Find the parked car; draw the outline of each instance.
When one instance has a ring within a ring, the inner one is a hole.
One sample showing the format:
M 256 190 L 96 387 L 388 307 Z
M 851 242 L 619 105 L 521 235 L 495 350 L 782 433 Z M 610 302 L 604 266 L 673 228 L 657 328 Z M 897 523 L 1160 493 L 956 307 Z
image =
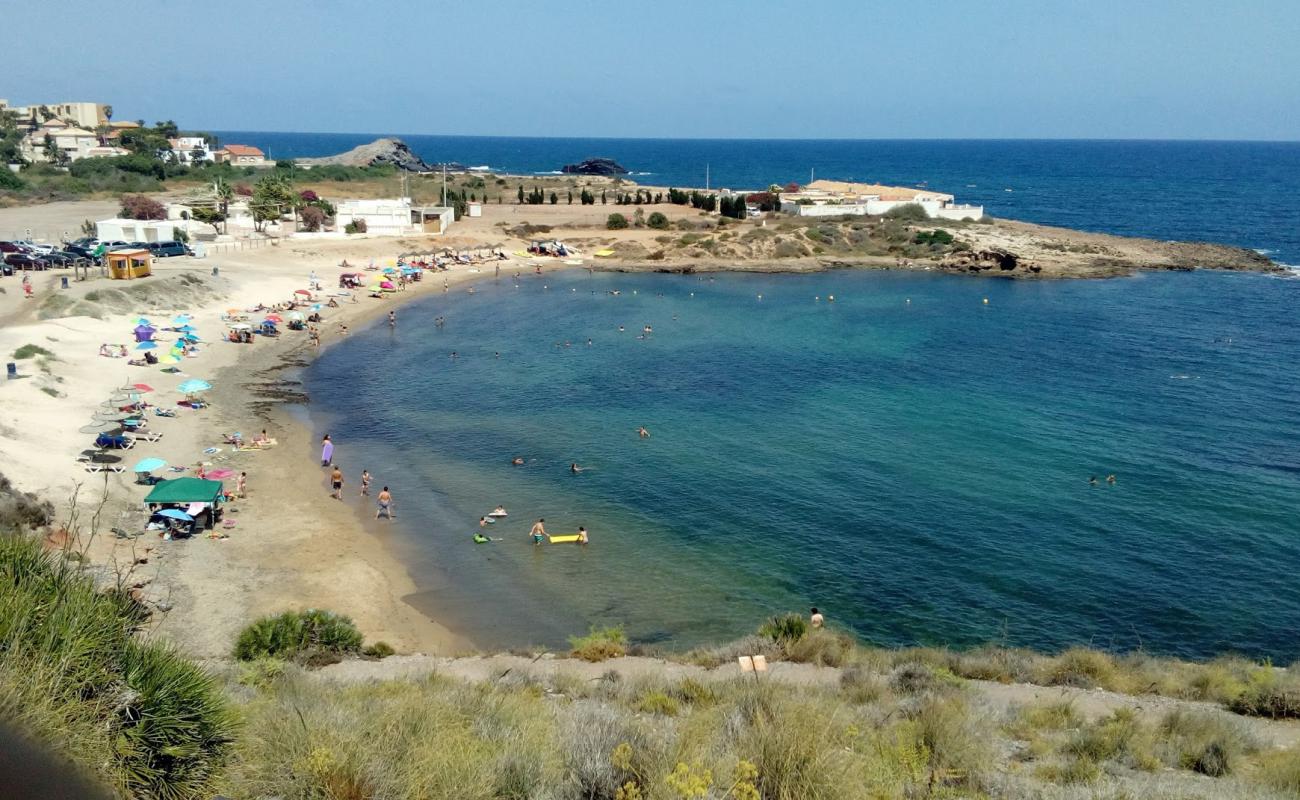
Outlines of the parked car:
M 186 244 L 179 241 L 164 241 L 158 242 L 150 243 L 148 248 L 155 257 L 167 257 L 188 255 L 192 256 L 193 252 Z
M 44 270 L 47 265 L 45 261 L 29 254 L 18 252 L 12 252 L 4 255 L 4 262 L 15 269 L 34 270 Z
M 54 245 L 37 243 L 29 240 L 16 240 L 14 244 L 23 247 L 29 252 L 41 256 L 53 252 L 55 249 Z
M 72 254 L 56 250 L 51 252 L 40 255 L 39 258 L 47 262 L 47 265 L 52 268 L 65 268 L 73 266 L 78 257 Z
M 12 253 L 28 253 L 28 249 L 16 242 L 4 241 L 0 241 L 0 255 L 6 255 Z
M 87 260 L 97 265 L 103 260 L 94 254 L 94 246 L 87 247 L 87 246 L 75 244 L 68 244 L 64 252 L 75 257 Z

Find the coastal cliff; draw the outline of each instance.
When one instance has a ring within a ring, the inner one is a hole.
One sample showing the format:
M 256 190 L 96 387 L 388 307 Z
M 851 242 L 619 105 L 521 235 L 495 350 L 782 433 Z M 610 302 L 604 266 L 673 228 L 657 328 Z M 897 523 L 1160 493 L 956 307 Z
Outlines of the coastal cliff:
M 296 164 L 306 167 L 334 165 L 344 166 L 365 167 L 380 165 L 391 165 L 402 171 L 422 173 L 432 171 L 431 167 L 412 151 L 406 143 L 397 138 L 381 138 L 370 143 L 361 145 L 346 152 L 332 156 L 312 158 L 298 158 Z

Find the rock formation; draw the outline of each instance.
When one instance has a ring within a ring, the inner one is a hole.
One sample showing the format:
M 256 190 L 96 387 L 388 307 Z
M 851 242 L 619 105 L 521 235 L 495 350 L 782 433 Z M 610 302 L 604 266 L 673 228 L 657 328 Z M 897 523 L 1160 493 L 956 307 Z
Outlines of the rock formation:
M 411 172 L 429 172 L 433 169 L 410 150 L 409 146 L 400 139 L 390 138 L 382 138 L 340 154 L 326 157 L 297 159 L 297 163 L 302 166 L 318 166 L 331 165 L 354 166 L 392 165 L 400 170 Z
M 566 165 L 562 168 L 562 172 L 569 174 L 594 175 L 607 176 L 628 174 L 628 170 L 614 160 L 605 158 L 590 158 L 579 163 Z

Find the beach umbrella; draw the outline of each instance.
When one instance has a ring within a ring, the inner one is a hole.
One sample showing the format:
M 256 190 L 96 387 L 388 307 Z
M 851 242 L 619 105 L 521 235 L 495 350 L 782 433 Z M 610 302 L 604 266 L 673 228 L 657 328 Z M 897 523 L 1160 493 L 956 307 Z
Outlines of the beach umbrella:
M 147 325 L 140 325 L 135 328 L 133 332 L 137 341 L 142 342 L 151 339 L 156 330 L 155 328 Z
M 188 323 L 192 318 L 189 314 L 181 314 L 176 316 L 173 320 L 173 324 L 179 325 L 183 325 Z
M 295 295 L 298 295 L 310 297 L 312 292 L 302 289 L 293 291 Z
M 265 320 L 269 320 L 278 323 L 282 321 L 282 317 L 277 314 L 269 314 L 265 316 Z
M 148 473 L 162 468 L 166 466 L 167 462 L 162 459 L 154 457 L 150 457 L 141 460 L 133 467 L 133 471 L 137 473 Z
M 178 509 L 165 509 L 157 513 L 161 516 L 187 522 L 193 521 L 193 517 L 190 515 Z
M 196 329 L 191 326 L 187 324 L 173 328 L 175 332 L 187 333 L 194 332 Z
M 136 321 L 137 325 L 144 326 L 150 326 L 152 325 L 151 321 L 144 317 L 139 317 Z
M 393 283 L 389 281 L 382 281 L 379 286 L 384 289 L 390 289 L 395 288 Z
M 110 421 L 98 421 L 78 429 L 79 433 L 94 434 L 105 433 L 120 427 L 118 424 Z
M 97 420 L 106 421 L 120 421 L 130 419 L 134 414 L 118 411 L 120 412 L 111 412 L 107 413 L 103 412 L 96 412 L 94 416 Z
M 140 383 L 131 385 L 133 389 L 142 393 L 155 391 L 152 387 L 146 384 Z
M 169 353 L 159 357 L 159 363 L 175 365 L 181 362 L 181 358 L 171 353 Z M 162 371 L 168 371 L 167 369 Z M 175 371 L 174 369 L 170 371 Z
M 236 323 L 230 326 L 231 330 L 242 331 L 251 330 L 252 326 L 247 323 Z
M 141 340 L 135 347 L 136 350 L 152 350 L 157 348 L 157 344 L 150 340 Z
M 82 451 L 81 455 L 94 463 L 118 463 L 122 460 L 120 456 L 108 453 L 100 449 L 88 449 Z
M 288 314 L 288 319 L 295 321 L 303 321 L 305 318 L 301 312 L 297 311 L 293 311 Z
M 181 384 L 178 388 L 178 391 L 188 394 L 205 391 L 211 389 L 211 385 L 207 382 L 199 379 L 189 379 Z
M 182 340 L 192 343 L 200 342 L 201 341 L 200 337 L 196 334 L 192 333 L 188 333 L 182 337 Z

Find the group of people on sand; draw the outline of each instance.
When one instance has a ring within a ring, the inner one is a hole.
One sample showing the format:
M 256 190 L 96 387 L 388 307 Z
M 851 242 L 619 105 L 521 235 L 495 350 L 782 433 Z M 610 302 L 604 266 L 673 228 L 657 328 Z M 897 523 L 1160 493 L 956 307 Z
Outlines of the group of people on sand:
M 321 467 L 331 469 L 330 477 L 331 495 L 334 499 L 342 501 L 345 479 L 341 467 L 333 462 L 334 444 L 328 433 L 322 438 Z M 377 505 L 376 518 L 394 519 L 392 494 L 389 486 L 384 486 L 376 498 Z M 372 478 L 368 470 L 363 468 L 360 479 L 360 497 L 369 497 Z

